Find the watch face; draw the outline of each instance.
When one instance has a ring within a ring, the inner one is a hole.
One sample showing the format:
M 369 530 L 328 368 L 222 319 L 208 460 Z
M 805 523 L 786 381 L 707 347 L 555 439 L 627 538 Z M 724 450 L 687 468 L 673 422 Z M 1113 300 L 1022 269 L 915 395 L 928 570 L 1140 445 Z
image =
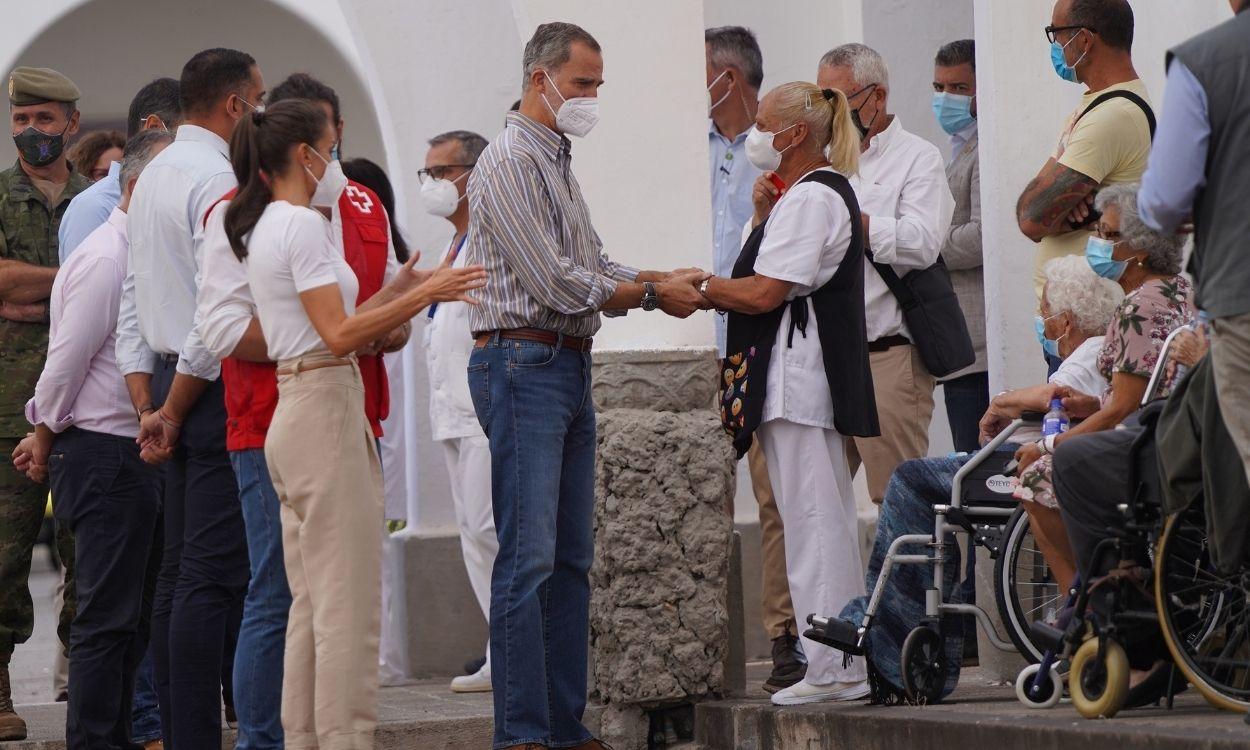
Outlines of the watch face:
M 658 307 L 658 298 L 654 297 L 644 297 L 641 303 L 641 309 L 648 312 L 653 311 Z

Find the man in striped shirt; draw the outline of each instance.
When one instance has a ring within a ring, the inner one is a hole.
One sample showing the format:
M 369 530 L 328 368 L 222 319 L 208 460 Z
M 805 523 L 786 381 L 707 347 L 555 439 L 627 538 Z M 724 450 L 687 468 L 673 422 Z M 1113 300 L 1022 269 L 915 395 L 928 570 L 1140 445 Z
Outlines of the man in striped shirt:
M 524 51 L 523 94 L 519 111 L 508 114 L 505 129 L 482 154 L 469 181 L 470 221 L 467 262 L 485 264 L 490 277 L 469 317 L 477 342 L 467 370 L 471 394 L 491 447 L 493 502 L 500 547 L 493 573 L 490 620 L 492 678 L 495 696 L 495 748 L 565 747 L 602 748 L 581 723 L 585 703 L 596 432 L 591 390 L 591 337 L 600 328 L 600 310 L 612 314 L 638 307 L 684 317 L 706 306 L 695 286 L 708 275 L 695 269 L 670 273 L 642 272 L 607 259 L 571 166 L 569 135 L 584 136 L 597 120 L 597 90 L 603 81 L 600 46 L 588 32 L 570 23 L 540 25 Z

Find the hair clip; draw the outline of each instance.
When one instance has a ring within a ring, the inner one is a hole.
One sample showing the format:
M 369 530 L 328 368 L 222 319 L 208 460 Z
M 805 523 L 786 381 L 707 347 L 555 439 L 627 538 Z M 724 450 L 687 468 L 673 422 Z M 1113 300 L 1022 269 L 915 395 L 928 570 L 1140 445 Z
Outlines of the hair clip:
M 835 89 L 825 88 L 821 92 L 825 100 L 831 101 L 835 98 L 836 94 Z

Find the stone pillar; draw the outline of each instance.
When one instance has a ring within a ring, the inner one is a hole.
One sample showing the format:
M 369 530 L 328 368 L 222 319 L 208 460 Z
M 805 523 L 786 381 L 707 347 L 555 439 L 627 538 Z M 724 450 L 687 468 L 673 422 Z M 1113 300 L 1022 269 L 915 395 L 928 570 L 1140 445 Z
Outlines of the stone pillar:
M 599 419 L 595 533 L 596 557 L 592 573 L 591 635 L 594 696 L 606 704 L 602 727 L 604 738 L 620 750 L 646 747 L 647 710 L 689 703 L 726 692 L 726 660 L 729 653 L 729 582 L 733 528 L 725 507 L 735 488 L 734 453 L 711 404 L 717 370 L 713 348 L 659 351 L 610 351 L 596 355 L 594 393 Z

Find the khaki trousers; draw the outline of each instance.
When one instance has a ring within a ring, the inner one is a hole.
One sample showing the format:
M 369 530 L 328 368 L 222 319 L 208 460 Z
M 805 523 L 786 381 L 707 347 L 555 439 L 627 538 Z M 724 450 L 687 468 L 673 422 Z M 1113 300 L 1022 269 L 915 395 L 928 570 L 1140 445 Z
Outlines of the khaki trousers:
M 881 434 L 874 438 L 847 438 L 846 443 L 848 464 L 853 477 L 862 463 L 866 469 L 868 489 L 873 502 L 881 505 L 890 479 L 895 469 L 905 460 L 925 457 L 928 452 L 928 434 L 934 407 L 935 378 L 926 371 L 915 346 L 894 346 L 885 351 L 870 353 L 870 363 Z
M 292 596 L 286 638 L 281 715 L 286 747 L 363 750 L 372 749 L 377 716 L 376 708 L 381 600 L 381 549 L 377 532 L 384 522 L 384 492 L 376 444 L 364 413 L 364 392 L 358 368 L 353 360 L 348 364 L 279 375 L 279 401 L 265 442 L 265 455 L 281 508 L 284 559 Z M 314 355 L 298 361 L 302 367 L 332 357 Z M 281 362 L 280 371 L 296 366 L 294 362 Z
M 1237 448 L 1250 482 L 1250 401 L 1250 314 L 1212 320 L 1211 355 L 1218 402 L 1226 426 Z
M 782 520 L 772 488 L 765 455 L 759 439 L 753 441 L 747 457 L 753 489 L 759 508 L 759 519 L 761 534 L 762 560 L 761 610 L 763 624 L 770 640 L 778 638 L 787 631 L 796 635 L 801 631 L 796 627 L 795 616 L 787 575 L 785 546 Z

